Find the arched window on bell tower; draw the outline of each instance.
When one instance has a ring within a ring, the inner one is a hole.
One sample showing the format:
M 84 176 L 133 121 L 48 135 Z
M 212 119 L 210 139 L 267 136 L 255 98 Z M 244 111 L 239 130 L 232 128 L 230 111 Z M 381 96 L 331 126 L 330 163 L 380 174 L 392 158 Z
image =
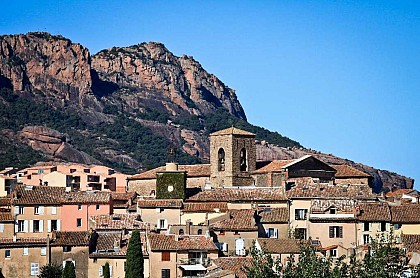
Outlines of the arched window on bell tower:
M 220 148 L 218 152 L 218 171 L 225 171 L 225 152 L 223 148 Z
M 240 171 L 247 171 L 247 155 L 245 147 L 244 149 L 243 147 L 240 151 Z

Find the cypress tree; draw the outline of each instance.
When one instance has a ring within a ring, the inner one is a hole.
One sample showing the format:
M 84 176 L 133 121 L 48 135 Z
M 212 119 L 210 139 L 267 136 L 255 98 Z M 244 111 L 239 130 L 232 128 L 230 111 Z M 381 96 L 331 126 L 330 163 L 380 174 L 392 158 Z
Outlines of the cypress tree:
M 74 266 L 73 262 L 66 262 L 65 267 L 64 269 L 62 278 L 76 278 L 75 266 Z
M 103 274 L 104 278 L 110 278 L 110 267 L 108 262 L 106 262 L 104 267 Z
M 144 260 L 142 252 L 142 245 L 140 236 L 140 232 L 137 230 L 132 232 L 127 251 L 126 262 L 126 269 L 125 278 L 144 278 Z

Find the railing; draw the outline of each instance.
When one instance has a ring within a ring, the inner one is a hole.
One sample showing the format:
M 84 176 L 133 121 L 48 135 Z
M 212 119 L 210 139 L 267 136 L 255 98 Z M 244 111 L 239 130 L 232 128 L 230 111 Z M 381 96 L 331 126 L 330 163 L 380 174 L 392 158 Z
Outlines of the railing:
M 209 266 L 211 262 L 211 259 L 209 258 L 186 258 L 184 259 L 179 259 L 178 264 L 181 265 L 193 265 L 200 264 L 204 266 Z

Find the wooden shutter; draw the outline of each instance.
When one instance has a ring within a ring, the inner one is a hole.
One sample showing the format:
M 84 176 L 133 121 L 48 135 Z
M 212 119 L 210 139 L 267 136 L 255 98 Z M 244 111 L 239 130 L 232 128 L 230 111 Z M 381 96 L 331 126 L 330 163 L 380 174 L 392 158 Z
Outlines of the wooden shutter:
M 161 258 L 162 261 L 170 261 L 170 252 L 168 251 L 162 251 Z
M 338 236 L 339 238 L 343 238 L 343 227 L 341 226 L 339 226 L 339 232 Z
M 329 238 L 334 238 L 334 228 L 335 227 L 331 226 L 329 228 Z
M 44 230 L 43 224 L 43 220 L 39 220 L 39 232 L 41 232 L 41 234 Z

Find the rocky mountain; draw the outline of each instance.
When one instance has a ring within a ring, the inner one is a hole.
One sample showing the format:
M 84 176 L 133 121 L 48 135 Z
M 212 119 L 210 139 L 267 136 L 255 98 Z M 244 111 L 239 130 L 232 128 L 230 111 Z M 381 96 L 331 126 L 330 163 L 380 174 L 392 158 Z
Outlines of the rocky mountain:
M 22 167 L 40 160 L 62 160 L 86 163 L 102 163 L 123 171 L 134 172 L 163 164 L 168 158 L 167 150 L 174 147 L 178 148 L 177 159 L 180 163 L 197 163 L 208 160 L 209 154 L 208 134 L 212 131 L 234 125 L 256 133 L 258 141 L 271 143 L 259 144 L 260 159 L 298 156 L 311 151 L 302 147 L 299 143 L 281 135 L 253 125 L 247 122 L 245 113 L 234 91 L 213 75 L 204 70 L 200 63 L 188 56 L 177 57 L 162 44 L 153 42 L 124 47 L 115 47 L 101 51 L 92 56 L 86 48 L 63 37 L 40 32 L 21 35 L 0 35 L 0 150 L 3 156 L 0 167 L 11 165 Z M 347 163 L 366 169 L 375 176 L 378 185 L 405 187 L 412 187 L 413 180 L 342 159 L 331 157 L 337 163 Z

